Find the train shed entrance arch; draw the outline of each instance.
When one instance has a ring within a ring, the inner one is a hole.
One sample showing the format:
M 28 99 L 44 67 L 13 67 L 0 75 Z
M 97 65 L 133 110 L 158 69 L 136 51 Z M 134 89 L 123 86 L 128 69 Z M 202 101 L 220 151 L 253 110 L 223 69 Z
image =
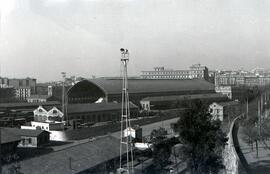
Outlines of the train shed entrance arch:
M 93 103 L 101 98 L 107 99 L 106 98 L 106 94 L 104 90 L 102 88 L 88 80 L 84 80 L 77 83 L 73 86 L 67 91 L 68 101 L 68 103 Z

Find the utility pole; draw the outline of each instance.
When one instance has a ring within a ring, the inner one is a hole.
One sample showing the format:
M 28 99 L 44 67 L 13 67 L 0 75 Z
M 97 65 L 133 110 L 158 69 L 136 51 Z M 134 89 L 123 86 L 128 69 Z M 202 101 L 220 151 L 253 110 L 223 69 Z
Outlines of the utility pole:
M 118 170 L 118 173 L 126 173 L 128 174 L 133 173 L 133 160 L 132 143 L 131 130 L 132 132 L 130 121 L 130 111 L 129 104 L 128 85 L 127 66 L 127 64 L 129 60 L 129 53 L 127 49 L 122 48 L 120 49 L 121 53 L 121 60 L 123 69 L 122 82 L 122 100 L 121 119 L 121 128 L 120 147 L 120 166 Z M 123 160 L 122 159 L 122 145 L 126 145 L 126 167 L 123 167 L 122 164 Z M 129 152 L 131 155 L 131 162 L 130 159 Z
M 66 111 L 65 108 L 65 84 L 66 76 L 66 72 L 61 72 L 63 80 L 62 78 L 63 82 L 62 80 L 62 111 L 64 115 L 66 123 L 67 126 L 68 124 L 68 119 L 65 112 Z
M 246 117 L 248 120 L 249 116 L 249 101 L 247 96 L 247 100 L 246 111 Z

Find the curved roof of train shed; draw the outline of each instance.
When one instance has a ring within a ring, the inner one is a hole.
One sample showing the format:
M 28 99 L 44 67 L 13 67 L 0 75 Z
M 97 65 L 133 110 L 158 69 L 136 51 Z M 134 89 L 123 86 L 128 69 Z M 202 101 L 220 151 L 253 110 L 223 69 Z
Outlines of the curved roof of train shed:
M 184 91 L 213 91 L 214 93 L 214 84 L 211 83 L 201 79 L 183 80 L 162 80 L 140 79 L 129 79 L 128 82 L 129 93 L 135 94 L 138 93 L 156 93 L 160 92 L 163 93 L 167 92 Z M 78 91 L 78 89 L 80 89 L 84 90 L 87 88 L 96 89 L 101 92 L 105 95 L 116 94 L 121 94 L 122 90 L 122 79 L 114 79 L 99 78 L 95 79 L 91 79 L 85 80 L 79 82 L 73 86 L 68 90 L 68 94 L 70 94 L 74 91 Z

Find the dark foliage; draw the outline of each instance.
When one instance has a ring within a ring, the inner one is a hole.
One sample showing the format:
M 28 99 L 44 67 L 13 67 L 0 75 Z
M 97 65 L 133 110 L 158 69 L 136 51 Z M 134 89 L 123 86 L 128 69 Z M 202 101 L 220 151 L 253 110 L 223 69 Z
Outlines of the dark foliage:
M 200 100 L 196 100 L 196 101 L 190 104 L 190 110 L 187 110 L 185 114 L 181 116 L 175 127 L 175 131 L 179 133 L 180 142 L 183 144 L 182 156 L 183 160 L 187 162 L 188 166 L 192 173 L 197 174 L 218 173 L 218 171 L 224 167 L 222 163 L 222 151 L 226 144 L 227 140 L 226 136 L 222 131 L 220 127 L 222 123 L 218 120 L 213 120 L 211 115 L 209 114 L 206 106 L 204 106 Z

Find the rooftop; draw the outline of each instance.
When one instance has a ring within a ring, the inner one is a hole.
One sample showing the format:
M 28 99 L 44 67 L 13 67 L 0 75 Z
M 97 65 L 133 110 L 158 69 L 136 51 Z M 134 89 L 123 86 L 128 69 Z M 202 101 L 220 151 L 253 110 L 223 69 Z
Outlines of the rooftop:
M 80 113 L 87 112 L 104 111 L 117 110 L 121 110 L 122 104 L 120 103 L 88 103 L 86 104 L 69 104 L 68 107 L 68 113 Z M 130 103 L 130 109 L 137 109 L 138 107 L 134 104 L 131 101 Z
M 129 87 L 129 93 L 145 93 L 166 92 L 185 91 L 206 90 L 213 90 L 214 92 L 214 84 L 213 84 L 202 79 L 195 79 L 179 80 L 171 79 L 167 80 L 167 79 L 162 80 L 142 79 L 129 79 L 128 83 Z M 90 79 L 89 82 L 94 84 L 103 89 L 106 93 L 111 94 L 117 94 L 121 93 L 122 85 L 122 79 L 112 79 L 99 78 L 95 79 Z
M 3 128 L 1 128 L 1 144 L 9 143 L 19 141 L 21 140 L 21 137 L 15 134 L 11 131 L 7 129 Z
M 14 135 L 21 136 L 25 136 L 36 137 L 40 135 L 42 133 L 47 131 L 41 130 L 34 130 L 26 129 L 10 128 L 2 128 L 2 130 L 6 130 Z
M 93 167 L 104 162 L 119 157 L 119 143 L 120 143 L 119 139 L 115 138 L 111 136 L 106 136 L 104 137 L 100 137 L 95 140 L 80 144 L 75 145 L 55 152 L 48 153 L 48 154 L 26 160 L 20 161 L 21 167 L 21 172 L 29 174 L 41 173 L 44 174 L 50 174 L 54 173 L 61 174 L 69 174 L 78 173 Z M 125 151 L 123 149 L 123 154 Z M 10 166 L 5 166 L 6 168 Z
M 38 103 L 40 102 L 34 103 L 21 102 L 19 103 L 0 103 L 0 109 L 3 108 L 12 108 L 27 107 L 38 107 L 40 105 L 59 105 L 60 103 L 61 102 L 53 101 L 47 101 L 49 102 L 44 102 Z
M 149 97 L 147 97 L 141 100 L 144 101 L 171 101 L 180 100 L 195 99 L 199 99 L 216 98 L 226 98 L 228 97 L 224 95 L 219 93 L 210 93 L 206 94 L 201 94 L 185 95 L 181 95 L 165 96 Z

